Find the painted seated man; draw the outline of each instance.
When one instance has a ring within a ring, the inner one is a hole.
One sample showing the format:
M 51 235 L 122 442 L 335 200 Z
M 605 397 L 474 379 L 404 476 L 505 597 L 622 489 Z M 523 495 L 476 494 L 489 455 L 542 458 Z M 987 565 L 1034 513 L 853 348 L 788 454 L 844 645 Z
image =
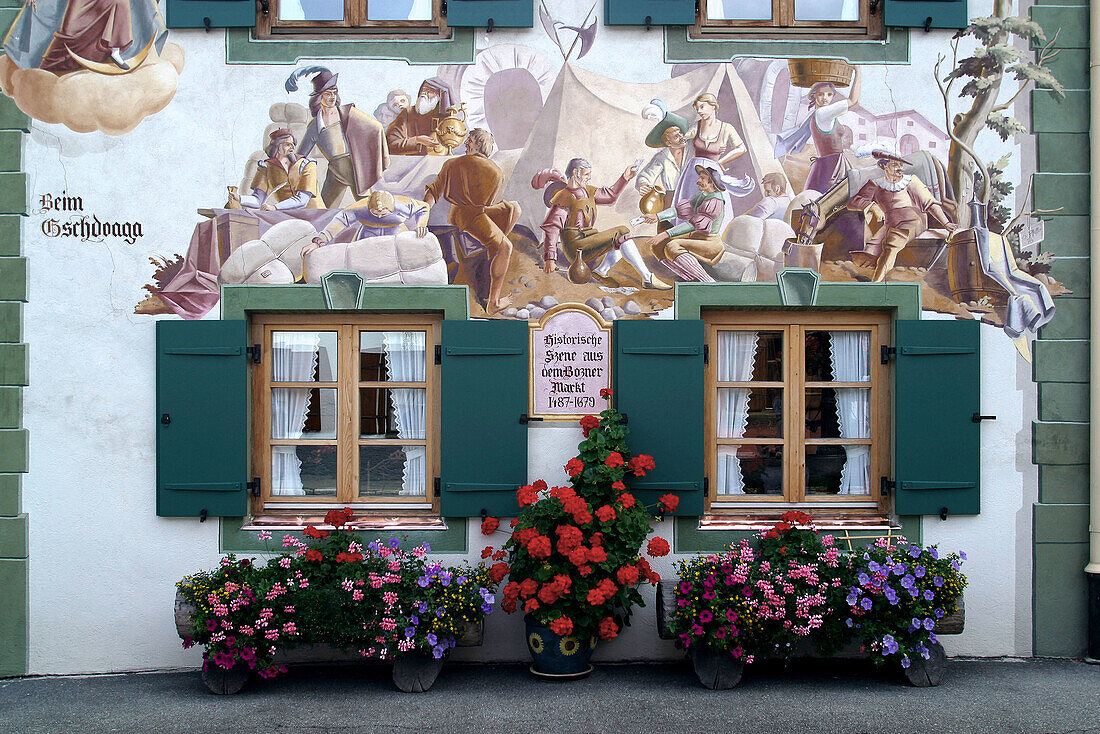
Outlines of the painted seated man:
M 765 175 L 761 181 L 764 198 L 745 214 L 761 219 L 770 219 L 785 220 L 787 209 L 790 205 L 792 199 L 787 193 L 787 181 L 783 174 L 774 172 Z
M 383 191 L 374 191 L 365 199 L 355 203 L 340 211 L 313 242 L 319 245 L 328 244 L 349 227 L 358 227 L 354 239 L 358 240 L 370 237 L 396 234 L 403 229 L 416 232 L 418 237 L 426 237 L 429 208 L 425 202 Z
M 870 180 L 847 202 L 847 209 L 855 211 L 863 211 L 866 217 L 873 204 L 880 207 L 884 215 L 884 222 L 867 241 L 864 250 L 852 252 L 853 263 L 869 265 L 873 259 L 875 268 L 872 281 L 882 282 L 892 268 L 900 251 L 929 228 L 929 214 L 950 232 L 958 228 L 957 224 L 951 221 L 940 204 L 917 176 L 904 174 L 904 166 L 912 164 L 903 158 L 881 150 L 872 150 L 872 155 L 883 172 L 882 176 Z
M 680 201 L 674 206 L 655 214 L 644 215 L 647 221 L 653 223 L 678 218 L 684 221 L 650 239 L 653 254 L 667 267 L 686 281 L 716 282 L 701 266 L 700 262 L 716 265 L 725 253 L 721 235 L 726 216 L 721 172 L 714 162 L 704 160 L 696 165 L 698 192 L 689 199 Z
M 431 136 L 436 130 L 438 122 L 445 117 L 447 108 L 456 106 L 450 86 L 437 76 L 422 82 L 415 104 L 400 111 L 386 129 L 386 138 L 390 154 L 420 156 L 432 154 L 438 147 L 438 141 Z
M 230 193 L 227 208 L 257 209 L 265 211 L 299 209 L 319 209 L 325 207 L 318 190 L 316 161 L 296 153 L 296 141 L 289 129 L 279 129 L 272 132 L 266 151 L 268 158 L 258 163 L 258 168 L 251 185 L 252 195 Z
M 662 281 L 648 269 L 633 239 L 629 227 L 622 225 L 599 231 L 595 226 L 598 205 L 614 204 L 637 171 L 634 166 L 628 167 L 612 186 L 597 188 L 591 185 L 591 165 L 585 158 L 574 158 L 568 163 L 564 177 L 556 169 L 546 169 L 536 174 L 531 184 L 535 189 L 547 188 L 544 200 L 550 208 L 541 227 L 545 235 L 543 243 L 544 271 L 549 274 L 557 269 L 556 259 L 559 240 L 565 246 L 567 258 L 572 264 L 569 270 L 570 278 L 574 283 L 588 282 L 586 261 L 602 257 L 599 265 L 591 272 L 601 284 L 616 287 L 620 284 L 608 275 L 612 267 L 623 258 L 639 273 L 646 288 L 667 290 L 673 287 Z
M 504 171 L 489 158 L 494 144 L 491 134 L 483 128 L 474 128 L 467 133 L 465 154 L 445 160 L 435 179 L 425 187 L 425 200 L 429 208 L 442 199 L 452 204 L 447 221 L 486 248 L 489 255 L 490 286 L 485 309 L 490 316 L 508 307 L 511 303 L 511 296 L 501 295 L 514 247 L 508 237 L 521 213 L 518 202 L 500 200 L 504 184 Z

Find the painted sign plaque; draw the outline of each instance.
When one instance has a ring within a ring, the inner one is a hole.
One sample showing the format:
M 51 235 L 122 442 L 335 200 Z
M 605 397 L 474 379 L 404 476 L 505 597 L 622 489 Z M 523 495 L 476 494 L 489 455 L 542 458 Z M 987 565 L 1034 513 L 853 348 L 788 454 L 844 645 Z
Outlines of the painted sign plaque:
M 611 377 L 610 344 L 610 326 L 591 308 L 578 304 L 562 304 L 549 310 L 531 329 L 532 378 L 530 415 L 551 419 L 574 419 L 587 414 L 599 412 L 605 405 L 599 390 L 610 387 Z

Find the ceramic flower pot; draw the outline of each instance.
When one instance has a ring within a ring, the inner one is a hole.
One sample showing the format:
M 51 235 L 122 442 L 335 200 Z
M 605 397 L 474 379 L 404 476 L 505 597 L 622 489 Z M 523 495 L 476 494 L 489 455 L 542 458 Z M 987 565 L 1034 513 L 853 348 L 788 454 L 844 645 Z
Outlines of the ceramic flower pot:
M 589 662 L 596 642 L 595 638 L 558 635 L 529 615 L 524 617 L 527 644 L 534 663 L 531 670 L 536 676 L 553 679 L 571 679 L 585 676 L 593 670 Z

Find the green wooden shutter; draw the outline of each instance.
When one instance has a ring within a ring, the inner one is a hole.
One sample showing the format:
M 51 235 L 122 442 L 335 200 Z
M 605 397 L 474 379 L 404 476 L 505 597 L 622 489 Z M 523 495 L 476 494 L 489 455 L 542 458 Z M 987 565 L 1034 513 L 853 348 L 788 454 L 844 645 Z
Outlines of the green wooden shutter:
M 896 512 L 901 515 L 940 514 L 944 509 L 951 515 L 979 513 L 980 445 L 980 423 L 973 419 L 980 411 L 980 359 L 978 322 L 953 320 L 907 321 L 895 322 L 896 355 L 894 397 Z
M 248 469 L 248 384 L 247 325 L 245 321 L 197 321 L 163 320 L 156 323 L 156 503 L 158 516 L 200 516 L 203 511 L 210 516 L 244 516 L 247 508 L 246 484 Z
M 885 0 L 884 9 L 884 22 L 886 26 L 963 29 L 969 24 L 969 20 L 966 0 Z
M 501 320 L 479 321 L 444 320 L 441 332 L 441 508 L 444 517 L 475 517 L 485 513 L 496 516 L 517 516 L 516 489 L 527 482 L 527 429 L 520 419 L 527 409 L 529 329 L 526 321 Z
M 645 25 L 647 16 L 652 25 L 691 25 L 695 23 L 696 14 L 695 7 L 695 0 L 605 0 L 605 25 Z
M 168 28 L 202 28 L 255 27 L 258 9 L 257 0 L 165 0 L 165 23 Z
M 488 28 L 490 18 L 494 27 L 532 27 L 534 18 L 534 0 L 446 0 L 446 21 L 448 26 L 457 27 L 473 27 Z
M 632 493 L 647 504 L 654 504 L 659 495 L 670 492 L 681 497 L 677 515 L 696 516 L 704 512 L 704 325 L 702 320 L 623 320 L 614 322 L 614 387 L 616 408 L 627 415 L 629 432 L 627 439 L 632 454 L 650 454 L 655 458 L 656 469 L 643 478 L 633 478 L 630 484 Z

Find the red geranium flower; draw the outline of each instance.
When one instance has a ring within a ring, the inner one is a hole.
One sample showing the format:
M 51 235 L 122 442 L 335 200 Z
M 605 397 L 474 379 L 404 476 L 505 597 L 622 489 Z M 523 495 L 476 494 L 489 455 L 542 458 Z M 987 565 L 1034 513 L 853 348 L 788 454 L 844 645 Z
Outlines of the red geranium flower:
M 308 549 L 305 554 L 305 560 L 310 561 L 320 561 L 323 559 L 323 555 L 320 551 L 313 549 Z
M 538 479 L 532 485 L 535 490 L 540 492 L 547 490 L 547 484 L 543 479 Z
M 491 579 L 496 583 L 500 583 L 509 572 L 510 568 L 508 564 L 503 562 L 499 562 L 491 566 L 488 573 Z
M 507 552 L 502 549 L 492 554 L 492 559 L 495 561 L 501 561 L 507 557 Z
M 611 452 L 604 461 L 605 465 L 612 468 L 622 466 L 624 463 L 623 457 L 617 452 Z
M 591 535 L 590 541 L 590 545 L 593 547 L 597 547 L 602 546 L 603 542 L 603 534 L 600 532 L 596 532 Z
M 533 612 L 539 608 L 539 603 L 536 599 L 532 598 L 526 601 L 524 607 L 525 612 Z
M 533 596 L 536 592 L 538 588 L 538 583 L 534 579 L 528 578 L 519 583 L 519 594 L 525 598 Z
M 593 546 L 588 552 L 588 561 L 596 563 L 601 563 L 607 560 L 607 551 L 601 546 Z
M 516 530 L 513 534 L 514 539 L 522 546 L 525 547 L 530 543 L 530 541 L 539 535 L 538 529 L 531 527 L 526 527 Z
M 589 565 L 578 566 L 577 571 L 581 577 L 585 577 L 591 574 L 593 571 L 592 567 Z
M 491 546 L 486 546 L 481 553 L 481 558 L 484 559 L 488 558 L 493 555 L 495 549 Z
M 590 605 L 595 606 L 601 605 L 607 600 L 598 588 L 594 588 L 587 593 L 586 598 Z
M 565 468 L 570 477 L 574 477 L 584 471 L 584 463 L 578 457 L 573 457 L 566 463 Z
M 612 488 L 619 491 L 626 491 L 626 485 L 621 481 L 617 481 L 612 484 Z
M 631 586 L 637 583 L 639 579 L 639 572 L 637 567 L 632 565 L 627 565 L 620 568 L 616 573 L 616 577 L 620 584 L 624 586 Z
M 514 581 L 511 581 L 505 585 L 502 591 L 502 595 L 505 600 L 514 600 L 518 597 L 520 590 L 520 584 Z
M 588 437 L 591 430 L 599 426 L 599 418 L 593 415 L 586 415 L 580 419 L 580 424 L 583 429 L 583 433 L 585 437 Z
M 600 396 L 605 398 L 609 398 L 613 396 L 613 391 L 609 388 L 602 388 L 600 391 Z
M 603 505 L 595 511 L 596 517 L 602 522 L 610 522 L 616 518 L 616 514 L 614 509 L 608 505 Z
M 647 551 L 651 556 L 658 557 L 667 555 L 670 551 L 670 547 L 667 541 L 659 537 L 654 537 L 649 542 L 647 546 Z
M 678 496 L 671 494 L 666 494 L 659 497 L 658 502 L 661 508 L 662 509 L 668 512 L 675 512 L 680 500 Z
M 551 631 L 560 636 L 566 636 L 572 633 L 574 626 L 572 620 L 569 618 L 564 616 L 550 622 L 549 627 Z
M 598 632 L 601 639 L 606 640 L 610 640 L 614 638 L 618 635 L 619 630 L 618 626 L 611 617 L 605 617 L 599 624 Z
M 646 476 L 647 471 L 655 469 L 655 463 L 652 456 L 644 454 L 640 454 L 631 458 L 627 465 L 629 470 L 636 476 L 642 477 Z
M 517 501 L 520 507 L 535 503 L 539 499 L 533 486 L 527 485 L 520 487 L 517 491 Z
M 620 502 L 624 508 L 629 508 L 634 506 L 636 501 L 634 497 L 629 493 L 623 493 L 619 498 Z
M 551 555 L 552 549 L 550 540 L 545 536 L 540 535 L 531 540 L 527 547 L 528 552 L 534 557 L 539 558 L 547 558 Z
M 556 602 L 562 593 L 556 585 L 550 584 L 544 584 L 540 589 L 538 593 L 538 597 L 540 601 L 546 604 L 552 604 Z
M 582 547 L 578 547 L 569 552 L 568 557 L 569 559 L 575 566 L 580 567 L 587 563 L 589 559 L 588 549 Z
M 489 535 L 495 532 L 499 528 L 500 524 L 499 519 L 489 516 L 483 520 L 481 527 L 481 532 L 485 535 Z
M 303 532 L 303 535 L 311 538 L 322 539 L 330 535 L 329 531 L 321 530 L 312 525 L 308 525 Z
M 510 521 L 510 526 L 511 528 L 515 528 L 518 524 L 519 522 L 518 518 L 512 518 Z
M 501 607 L 506 613 L 511 614 L 515 612 L 517 607 L 515 600 L 506 600 L 501 603 Z
M 341 510 L 334 509 L 325 514 L 325 522 L 338 529 L 343 525 L 350 521 L 354 516 L 353 511 L 346 507 Z

